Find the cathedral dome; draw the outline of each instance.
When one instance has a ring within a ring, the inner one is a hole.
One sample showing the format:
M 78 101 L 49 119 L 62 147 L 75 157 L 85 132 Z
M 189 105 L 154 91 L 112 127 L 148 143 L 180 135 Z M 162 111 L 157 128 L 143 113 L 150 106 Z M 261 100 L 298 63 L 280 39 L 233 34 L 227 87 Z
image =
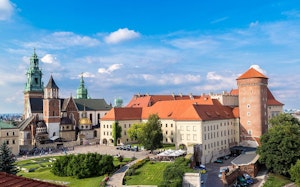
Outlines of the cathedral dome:
M 91 125 L 92 124 L 90 120 L 91 119 L 85 118 L 81 118 L 79 121 L 79 125 Z

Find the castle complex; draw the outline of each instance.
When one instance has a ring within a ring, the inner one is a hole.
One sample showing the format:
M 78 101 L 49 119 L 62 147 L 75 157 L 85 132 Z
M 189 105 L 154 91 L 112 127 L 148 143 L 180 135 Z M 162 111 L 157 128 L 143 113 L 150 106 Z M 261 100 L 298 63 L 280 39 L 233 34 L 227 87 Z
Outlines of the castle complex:
M 112 134 L 113 125 L 116 121 L 122 128 L 122 136 L 117 140 L 117 144 L 128 144 L 136 142 L 128 136 L 127 131 L 133 124 L 146 122 L 150 114 L 159 114 L 163 136 L 163 143 L 170 144 L 175 144 L 177 148 L 183 148 L 189 153 L 194 153 L 197 162 L 206 163 L 214 161 L 217 157 L 229 154 L 232 147 L 236 146 L 257 147 L 260 143 L 260 136 L 268 131 L 268 120 L 283 111 L 283 104 L 275 99 L 268 87 L 268 78 L 263 74 L 254 68 L 249 69 L 237 78 L 237 89 L 219 94 L 184 95 L 180 94 L 162 95 L 134 95 L 130 102 L 123 108 L 120 98 L 115 107 L 107 104 L 104 99 L 92 99 L 88 97 L 88 91 L 85 87 L 83 76 L 81 76 L 76 98 L 60 98 L 59 94 L 60 90 L 52 75 L 45 87 L 42 81 L 42 72 L 39 66 L 39 60 L 34 50 L 34 52 L 30 60 L 30 66 L 26 74 L 27 79 L 24 91 L 24 119 L 19 126 L 19 142 L 20 146 L 30 145 L 35 146 L 43 144 L 50 140 L 62 139 L 66 141 L 96 141 L 101 144 L 108 145 L 114 145 Z

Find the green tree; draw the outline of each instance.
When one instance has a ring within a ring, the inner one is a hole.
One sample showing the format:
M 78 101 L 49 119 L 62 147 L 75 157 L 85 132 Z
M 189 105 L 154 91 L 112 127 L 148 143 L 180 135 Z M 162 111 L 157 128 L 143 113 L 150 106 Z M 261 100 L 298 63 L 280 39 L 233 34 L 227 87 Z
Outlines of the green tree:
M 143 123 L 139 123 L 137 124 L 132 124 L 131 126 L 127 131 L 128 136 L 132 139 L 136 140 L 140 143 L 138 138 L 140 133 L 141 133 L 141 131 L 143 127 L 145 124 Z
M 293 164 L 289 171 L 289 173 L 291 177 L 292 181 L 293 180 L 298 184 L 300 184 L 300 159 L 299 159 L 294 166 Z
M 257 152 L 260 156 L 259 161 L 265 164 L 268 169 L 275 173 L 280 174 L 287 175 L 291 166 L 291 165 L 295 164 L 300 157 L 300 127 L 297 120 L 285 114 L 282 114 L 269 121 L 272 121 L 272 126 L 267 133 L 261 136 L 261 146 L 258 147 Z
M 143 125 L 140 133 L 138 133 L 138 138 L 139 142 L 147 149 L 152 151 L 151 152 L 157 148 L 162 147 L 163 134 L 162 133 L 160 120 L 158 115 L 156 114 L 151 114 L 148 118 L 148 120 L 145 125 Z
M 120 124 L 116 121 L 116 122 L 113 123 L 112 132 L 112 134 L 114 142 L 114 146 L 117 146 L 117 141 L 120 137 L 121 139 L 122 133 L 121 135 L 122 131 L 122 127 L 118 125 Z
M 15 161 L 16 163 L 16 158 L 12 153 L 10 149 L 4 141 L 0 148 L 0 170 L 1 172 L 5 172 L 11 174 L 17 174 L 18 170 Z
M 292 114 L 285 113 L 283 113 L 270 119 L 269 122 L 272 126 L 276 125 L 280 125 L 295 124 L 300 126 L 300 121 L 296 118 L 291 115 Z

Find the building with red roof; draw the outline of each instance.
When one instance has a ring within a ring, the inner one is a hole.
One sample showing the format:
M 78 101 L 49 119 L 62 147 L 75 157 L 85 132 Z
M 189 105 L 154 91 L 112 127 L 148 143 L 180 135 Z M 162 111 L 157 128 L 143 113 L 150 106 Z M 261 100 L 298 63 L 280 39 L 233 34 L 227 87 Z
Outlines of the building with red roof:
M 283 109 L 283 104 L 276 100 L 267 86 L 268 82 L 268 78 L 254 68 L 251 68 L 237 78 L 238 89 L 232 89 L 229 93 L 225 92 L 220 94 L 198 95 L 151 95 L 147 94 L 143 95 L 134 95 L 132 99 L 125 108 L 113 108 L 101 119 L 100 142 L 102 144 L 113 145 L 112 130 L 112 124 L 117 121 L 122 128 L 122 137 L 118 140 L 117 144 L 126 144 L 136 142 L 127 135 L 127 131 L 133 124 L 146 122 L 150 114 L 157 114 L 160 119 L 163 136 L 163 143 L 169 143 L 174 144 L 178 147 L 185 147 L 188 153 L 193 153 L 196 144 L 200 154 L 195 160 L 204 164 L 213 161 L 218 157 L 229 154 L 229 149 L 236 145 L 242 145 L 246 146 L 257 147 L 261 135 L 267 131 L 268 125 L 268 119 L 281 113 Z

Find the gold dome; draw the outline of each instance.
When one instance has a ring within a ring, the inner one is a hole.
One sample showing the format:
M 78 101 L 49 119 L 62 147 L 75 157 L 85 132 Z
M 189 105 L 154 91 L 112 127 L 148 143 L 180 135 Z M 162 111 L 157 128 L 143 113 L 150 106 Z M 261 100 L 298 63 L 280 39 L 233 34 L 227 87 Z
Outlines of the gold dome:
M 90 120 L 91 119 L 86 118 L 82 118 L 79 120 L 79 124 L 82 125 L 91 125 L 92 124 Z

